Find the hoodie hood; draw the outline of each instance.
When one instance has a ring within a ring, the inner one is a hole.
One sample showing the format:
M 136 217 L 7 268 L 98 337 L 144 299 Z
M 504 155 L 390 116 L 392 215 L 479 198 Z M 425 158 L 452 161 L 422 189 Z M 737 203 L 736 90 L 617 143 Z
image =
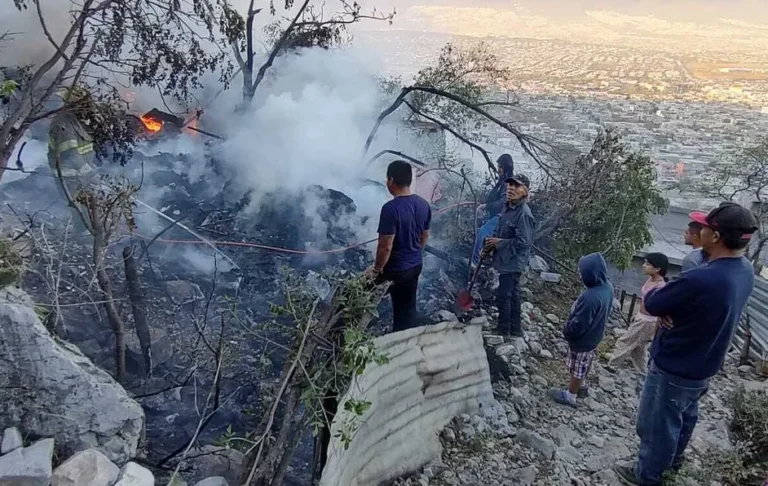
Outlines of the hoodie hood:
M 508 154 L 503 154 L 497 159 L 496 163 L 502 167 L 504 174 L 500 177 L 500 182 L 504 182 L 507 177 L 513 177 L 514 173 L 514 162 L 512 157 Z
M 579 268 L 583 282 L 588 287 L 594 287 L 602 284 L 608 282 L 607 271 L 607 264 L 601 253 L 594 253 L 582 257 L 579 261 Z

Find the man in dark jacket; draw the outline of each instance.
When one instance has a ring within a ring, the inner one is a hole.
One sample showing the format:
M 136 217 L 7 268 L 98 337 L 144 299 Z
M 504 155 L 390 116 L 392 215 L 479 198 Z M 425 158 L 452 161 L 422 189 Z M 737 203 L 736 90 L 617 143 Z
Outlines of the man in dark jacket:
M 535 225 L 533 216 L 526 202 L 529 192 L 530 180 L 524 175 L 520 174 L 507 179 L 507 202 L 492 237 L 486 239 L 485 252 L 493 252 L 493 266 L 500 273 L 497 295 L 497 305 L 499 310 L 498 329 L 501 334 L 519 337 L 525 336 L 521 325 L 521 306 L 519 280 L 527 265 L 533 241 Z
M 499 179 L 495 186 L 490 191 L 486 199 L 486 203 L 479 206 L 476 211 L 483 213 L 485 223 L 478 229 L 471 263 L 473 266 L 478 264 L 484 241 L 487 237 L 491 236 L 498 222 L 500 215 L 506 204 L 507 185 L 506 180 L 514 176 L 514 162 L 510 154 L 502 154 L 496 162 Z
M 640 441 L 638 460 L 632 466 L 617 464 L 614 470 L 625 484 L 643 486 L 661 486 L 665 471 L 682 468 L 683 456 L 698 419 L 698 402 L 708 390 L 711 377 L 720 371 L 742 313 L 753 290 L 754 272 L 751 263 L 742 255 L 752 235 L 758 228 L 756 219 L 750 211 L 734 203 L 726 202 L 702 218 L 701 245 L 708 258 L 707 264 L 681 273 L 661 288 L 652 290 L 645 296 L 644 307 L 650 315 L 661 318 L 661 328 L 656 334 L 651 347 L 651 356 L 638 410 L 637 431 Z
M 569 351 L 567 363 L 570 376 L 567 390 L 555 390 L 550 394 L 557 403 L 573 407 L 577 407 L 577 396 L 596 356 L 596 350 L 604 336 L 607 320 L 610 314 L 613 302 L 613 285 L 608 281 L 606 261 L 599 252 L 582 257 L 579 262 L 579 268 L 583 282 L 586 288 L 574 303 L 569 317 L 562 332 L 569 345 Z

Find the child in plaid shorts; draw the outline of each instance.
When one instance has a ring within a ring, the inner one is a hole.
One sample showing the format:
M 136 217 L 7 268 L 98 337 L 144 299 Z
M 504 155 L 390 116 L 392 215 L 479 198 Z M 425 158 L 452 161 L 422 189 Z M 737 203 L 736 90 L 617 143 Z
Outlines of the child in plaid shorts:
M 566 362 L 570 376 L 582 381 L 582 384 L 590 370 L 593 362 L 596 356 L 596 348 L 595 350 L 583 352 L 578 352 L 569 350 Z
M 569 345 L 567 365 L 570 376 L 568 387 L 562 390 L 554 390 L 549 393 L 555 402 L 577 408 L 577 397 L 595 359 L 597 347 L 603 339 L 607 320 L 610 314 L 613 303 L 613 287 L 607 276 L 607 265 L 601 254 L 595 253 L 580 258 L 579 267 L 585 289 L 572 306 L 570 315 L 564 326 L 563 333 Z

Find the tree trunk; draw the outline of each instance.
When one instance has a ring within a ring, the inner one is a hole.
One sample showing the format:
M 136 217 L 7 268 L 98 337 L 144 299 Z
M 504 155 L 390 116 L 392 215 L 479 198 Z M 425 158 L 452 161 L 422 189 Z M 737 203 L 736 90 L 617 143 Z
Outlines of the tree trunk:
M 255 93 L 255 87 L 253 83 L 253 73 L 251 68 L 250 70 L 247 66 L 242 69 L 243 78 L 242 97 L 241 102 L 237 105 L 236 110 L 237 113 L 244 113 L 251 104 Z
M 125 365 L 126 361 L 125 350 L 125 345 L 124 326 L 114 301 L 109 277 L 105 267 L 106 243 L 103 236 L 97 228 L 94 232 L 93 255 L 94 266 L 96 270 L 96 278 L 102 293 L 103 304 L 111 327 L 115 336 L 116 380 L 122 383 L 125 376 Z
M 292 424 L 300 404 L 300 391 L 296 384 L 292 384 L 287 394 L 283 411 L 283 416 L 273 443 L 269 444 L 269 450 L 259 466 L 253 482 L 256 486 L 272 486 L 277 470 L 284 459 L 284 455 L 288 453 L 292 455 L 293 451 L 288 445 L 296 438 L 290 436 L 291 429 L 290 425 Z
M 6 146 L 0 147 L 0 181 L 5 172 L 5 168 L 7 167 L 10 157 L 11 157 L 13 148 L 7 144 Z
M 299 444 L 302 438 L 302 432 L 308 427 L 304 416 L 294 418 L 291 432 L 288 434 L 292 439 L 287 446 L 273 478 L 272 484 L 269 486 L 282 486 L 285 478 L 285 475 L 292 461 L 295 451 Z M 312 484 L 318 484 L 313 482 Z
M 133 248 L 129 246 L 124 248 L 123 253 L 127 289 L 130 300 L 137 335 L 143 356 L 146 375 L 150 375 L 152 370 L 151 337 L 147 321 L 146 312 L 146 301 L 144 292 L 140 282 L 135 260 Z
M 11 129 L 5 140 L 0 138 L 0 181 L 1 180 L 10 161 L 14 151 L 14 149 L 23 136 L 23 131 L 19 130 Z M 3 133 L 0 130 L 0 137 L 2 137 Z

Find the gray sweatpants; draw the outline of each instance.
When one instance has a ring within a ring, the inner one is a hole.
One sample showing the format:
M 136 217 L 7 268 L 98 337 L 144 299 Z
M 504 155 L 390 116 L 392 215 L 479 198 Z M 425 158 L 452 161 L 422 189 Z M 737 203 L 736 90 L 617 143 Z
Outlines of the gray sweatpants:
M 626 333 L 619 338 L 615 344 L 614 350 L 609 361 L 609 366 L 616 367 L 622 363 L 627 359 L 630 359 L 634 366 L 642 373 L 646 373 L 647 363 L 647 359 L 646 352 L 648 344 L 652 341 L 655 333 L 655 321 L 643 318 L 638 315 L 634 316 Z

